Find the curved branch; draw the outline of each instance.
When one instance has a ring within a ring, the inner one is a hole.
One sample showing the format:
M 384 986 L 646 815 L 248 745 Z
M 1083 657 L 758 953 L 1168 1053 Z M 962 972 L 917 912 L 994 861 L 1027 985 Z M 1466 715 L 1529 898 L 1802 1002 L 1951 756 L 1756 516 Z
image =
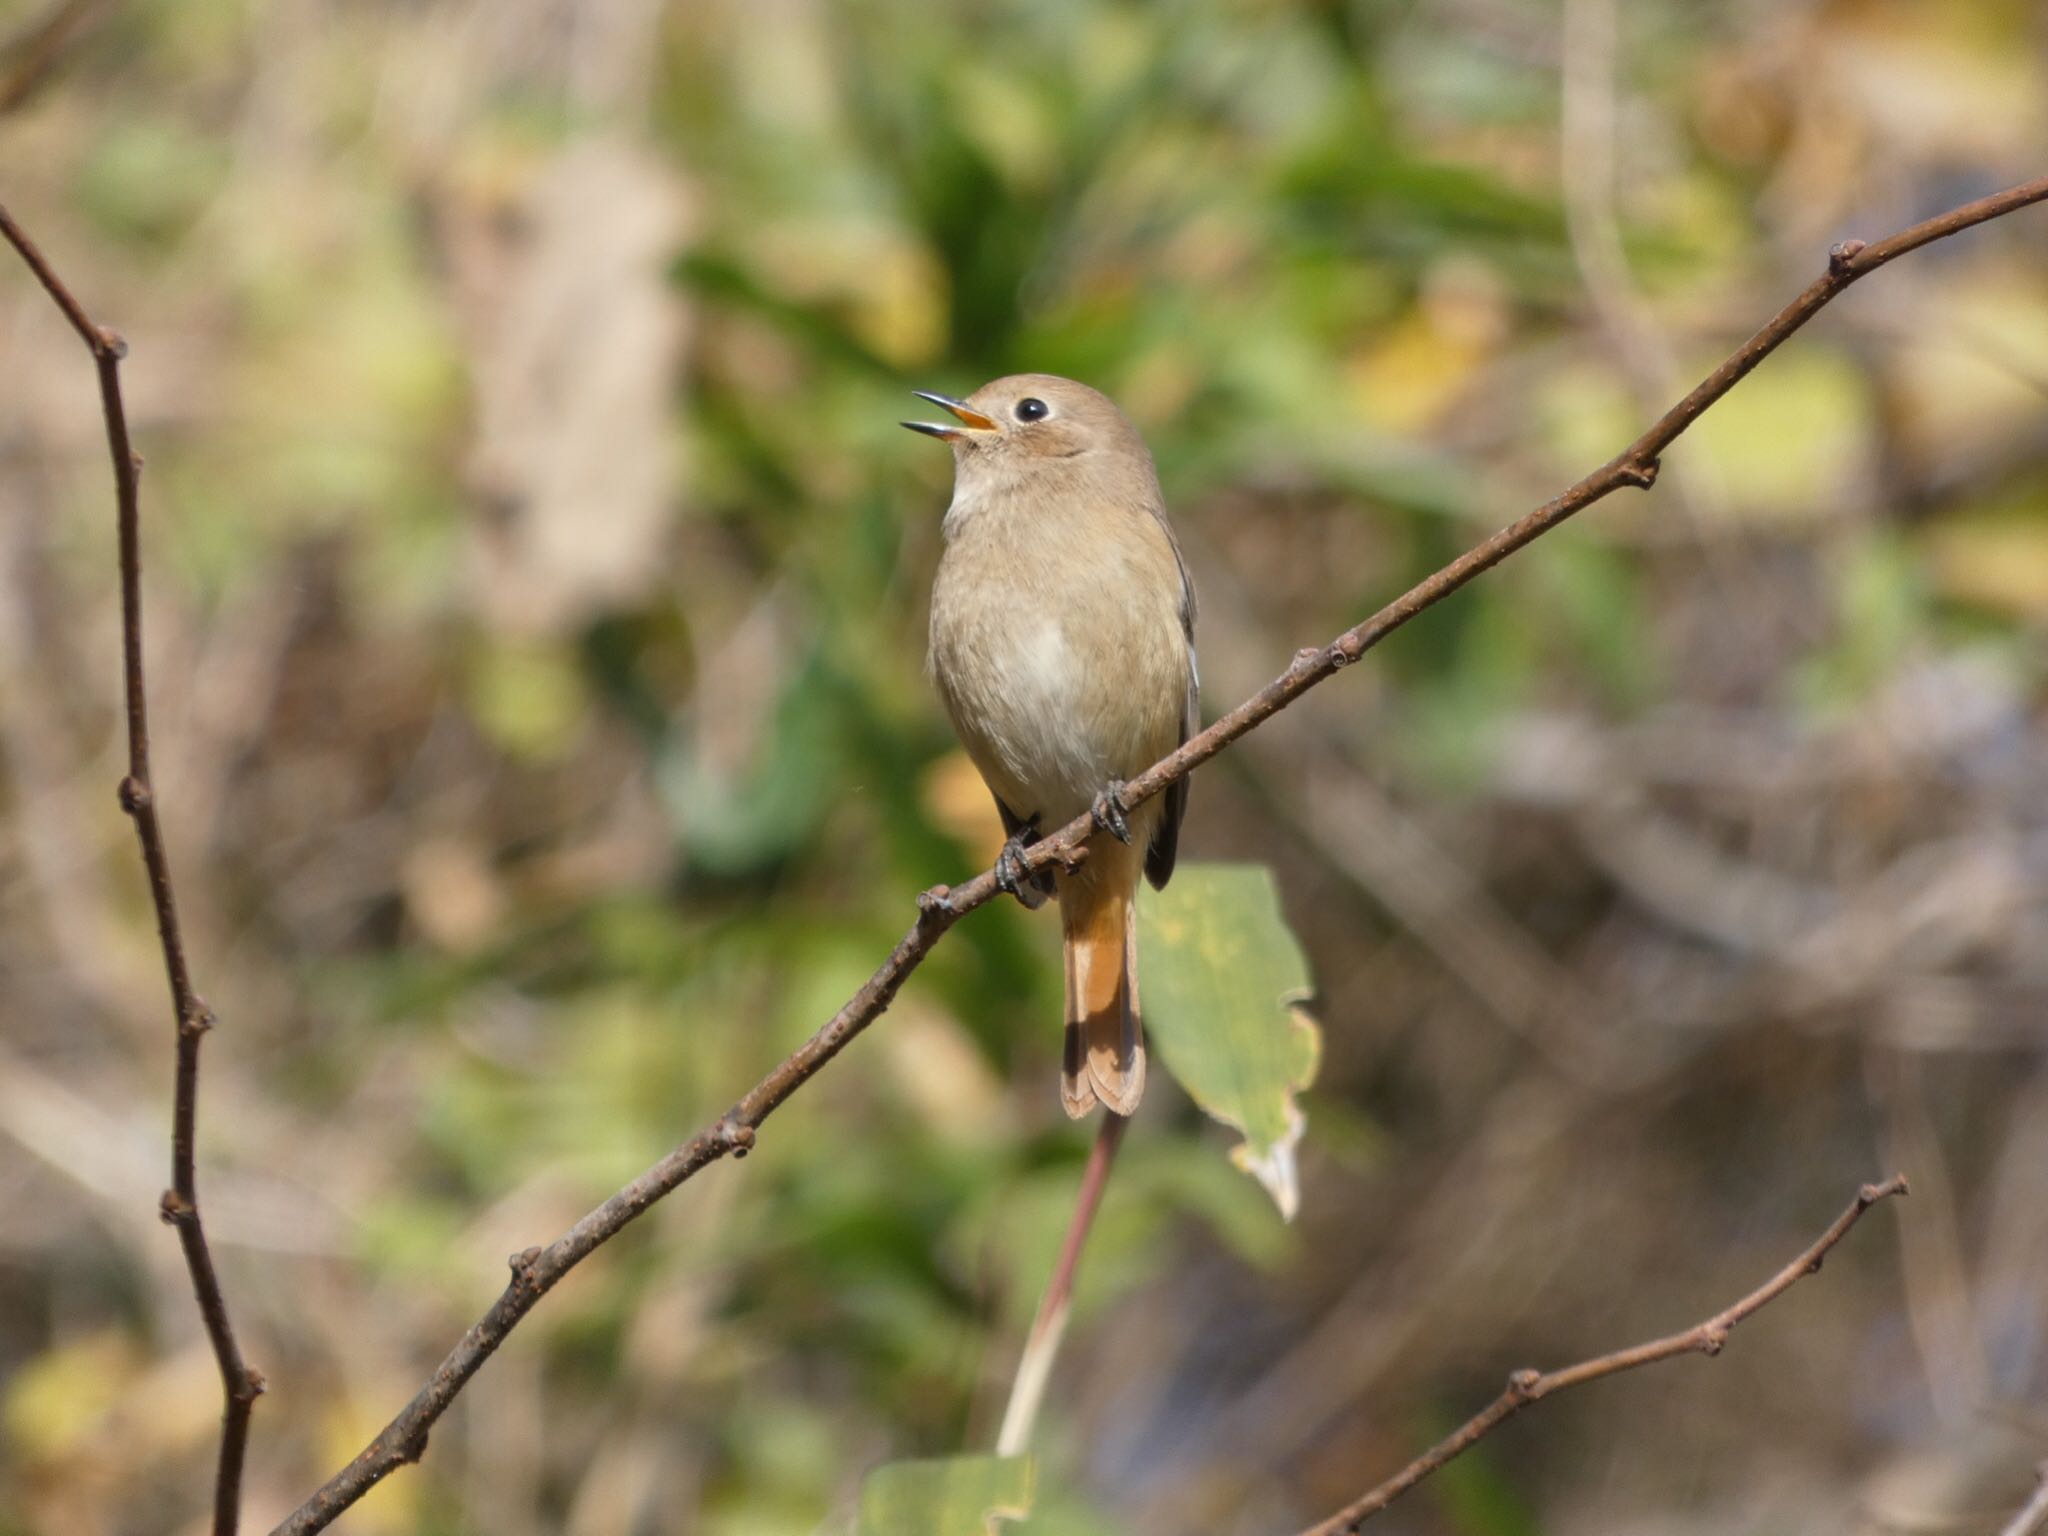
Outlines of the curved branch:
M 349 1463 L 275 1529 L 271 1536 L 306 1536 L 324 1528 L 380 1480 L 423 1453 L 430 1428 L 513 1327 L 564 1274 L 653 1203 L 710 1163 L 749 1150 L 763 1121 L 887 1008 L 904 981 L 960 918 L 999 894 L 991 869 L 956 888 L 935 887 L 919 896 L 917 918 L 880 967 L 819 1031 L 710 1126 L 693 1136 L 547 1246 L 531 1248 L 512 1258 L 512 1279 L 500 1297 L 454 1348 L 408 1405 Z M 1903 254 L 2048 198 L 2048 176 L 1975 201 L 1874 243 L 1848 241 L 1831 250 L 1827 270 L 1624 451 L 1553 499 L 1490 537 L 1323 647 L 1302 649 L 1278 678 L 1124 786 L 1123 799 L 1132 806 L 1159 793 L 1372 648 L 1398 628 L 1582 509 L 1625 487 L 1646 488 L 1655 481 L 1659 455 L 1715 402 L 1853 282 Z M 1084 813 L 1023 853 L 1028 871 L 1083 860 L 1093 821 Z
M 195 1152 L 200 1041 L 216 1020 L 193 987 L 182 939 L 166 850 L 159 823 L 151 775 L 143 652 L 139 536 L 139 475 L 143 459 L 132 448 L 117 370 L 128 349 L 119 334 L 95 324 L 24 231 L 0 205 L 0 234 L 14 247 L 90 351 L 95 362 L 116 485 L 128 771 L 118 787 L 120 804 L 133 822 L 146 869 L 176 1021 L 176 1063 L 172 1147 L 172 1184 L 159 1201 L 162 1219 L 177 1230 L 199 1309 L 215 1355 L 223 1388 L 223 1428 L 216 1474 L 213 1529 L 216 1536 L 234 1536 L 238 1523 L 242 1470 L 254 1402 L 264 1389 L 264 1379 L 242 1358 L 201 1220 L 196 1183 Z
M 1874 1203 L 1908 1193 L 1906 1177 L 1896 1174 L 1882 1185 L 1864 1185 L 1855 1199 L 1811 1245 L 1764 1284 L 1714 1316 L 1682 1332 L 1546 1373 L 1526 1369 L 1513 1373 L 1501 1395 L 1461 1427 L 1347 1507 L 1299 1536 L 1347 1536 L 1527 1405 L 1574 1386 L 1688 1353 L 1718 1355 L 1734 1327 L 1775 1299 L 1804 1277 L 1818 1272 L 1826 1256 Z

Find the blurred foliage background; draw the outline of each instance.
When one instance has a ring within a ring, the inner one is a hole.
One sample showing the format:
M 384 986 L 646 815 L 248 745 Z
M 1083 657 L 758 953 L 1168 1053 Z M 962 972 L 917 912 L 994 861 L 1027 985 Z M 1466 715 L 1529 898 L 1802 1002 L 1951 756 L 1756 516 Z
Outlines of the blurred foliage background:
M 1834 239 L 1877 235 L 2043 168 L 2048 27 L 2035 0 L 1033 0 L 948 8 L 895 0 L 0 0 L 0 194 L 134 355 L 125 375 L 142 450 L 158 777 L 200 985 L 221 1016 L 203 1084 L 202 1190 L 246 1348 L 270 1378 L 251 1451 L 250 1522 L 267 1526 L 379 1427 L 504 1281 L 504 1255 L 549 1237 L 729 1101 L 839 1004 L 903 928 L 915 890 L 986 865 L 998 832 L 922 677 L 923 602 L 950 477 L 944 453 L 896 429 L 911 387 L 962 390 L 1019 367 L 1076 374 L 1114 393 L 1152 441 L 1203 597 L 1202 662 L 1212 711 L 1609 454 L 1812 275 Z M 1835 306 L 1674 449 L 1656 491 L 1606 503 L 1455 599 L 1197 777 L 1189 853 L 1270 861 L 1316 974 L 1326 1039 L 1291 1227 L 1223 1155 L 1230 1140 L 1161 1081 L 1112 1184 L 1044 1430 L 1058 1530 L 1283 1533 L 1329 1511 L 1496 1391 L 1505 1374 L 1693 1322 L 1794 1253 L 1864 1178 L 1903 1166 L 1915 1188 L 1709 1366 L 1686 1362 L 1545 1405 L 1396 1509 L 1386 1529 L 1452 1533 L 1995 1529 L 2048 1437 L 2048 707 L 2048 278 L 2038 211 L 1911 257 Z M 342 1522 L 355 1533 L 797 1533 L 845 1528 L 862 1471 L 887 1457 L 985 1447 L 1087 1145 L 1056 1108 L 1053 926 L 1005 906 L 964 923 L 879 1025 L 729 1164 L 664 1204 L 551 1296 L 435 1432 L 430 1453 Z M 110 491 L 89 364 L 41 294 L 9 264 L 0 313 L 0 1533 L 200 1530 L 219 1399 L 174 1243 L 154 1214 L 166 1171 L 171 1032 L 141 873 L 113 795 L 120 749 Z

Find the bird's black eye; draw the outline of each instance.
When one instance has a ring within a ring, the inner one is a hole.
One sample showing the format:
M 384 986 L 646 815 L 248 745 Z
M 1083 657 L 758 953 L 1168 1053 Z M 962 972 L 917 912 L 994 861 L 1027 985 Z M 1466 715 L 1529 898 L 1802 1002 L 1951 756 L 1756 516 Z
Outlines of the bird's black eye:
M 1049 408 L 1044 401 L 1033 397 L 1028 397 L 1019 401 L 1014 409 L 1015 417 L 1022 422 L 1032 422 L 1040 420 L 1049 415 Z

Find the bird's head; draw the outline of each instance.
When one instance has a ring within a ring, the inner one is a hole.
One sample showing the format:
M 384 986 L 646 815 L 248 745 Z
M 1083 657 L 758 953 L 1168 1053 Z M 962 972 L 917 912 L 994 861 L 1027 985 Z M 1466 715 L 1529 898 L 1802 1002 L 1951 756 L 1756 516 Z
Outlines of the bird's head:
M 946 423 L 907 421 L 904 426 L 948 442 L 954 450 L 957 473 L 963 478 L 991 473 L 1006 478 L 1029 472 L 1034 467 L 1099 453 L 1120 456 L 1136 453 L 1149 465 L 1149 456 L 1136 431 L 1112 401 L 1083 383 L 1048 374 L 1020 374 L 997 379 L 962 399 L 925 391 L 913 392 L 947 411 L 955 419 Z

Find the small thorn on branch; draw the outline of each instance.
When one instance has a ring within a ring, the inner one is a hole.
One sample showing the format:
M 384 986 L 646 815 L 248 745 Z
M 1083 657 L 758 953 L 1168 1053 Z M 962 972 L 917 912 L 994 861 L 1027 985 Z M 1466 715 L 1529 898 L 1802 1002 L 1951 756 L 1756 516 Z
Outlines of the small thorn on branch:
M 1644 460 L 1624 462 L 1617 471 L 1617 478 L 1622 484 L 1639 489 L 1648 489 L 1656 483 L 1662 462 L 1655 457 Z
M 1830 274 L 1842 278 L 1850 273 L 1855 259 L 1867 248 L 1867 241 L 1853 238 L 1836 243 L 1828 252 Z

